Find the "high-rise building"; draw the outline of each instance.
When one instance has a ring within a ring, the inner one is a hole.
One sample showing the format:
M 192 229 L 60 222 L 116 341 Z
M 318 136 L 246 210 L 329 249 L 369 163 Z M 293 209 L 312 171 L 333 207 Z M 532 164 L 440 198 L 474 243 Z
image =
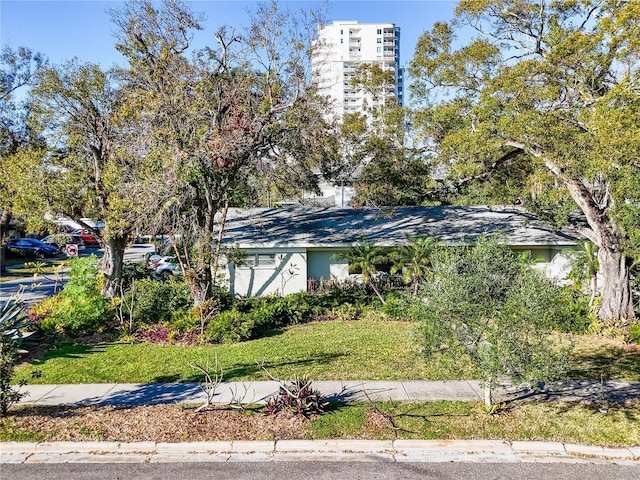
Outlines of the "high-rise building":
M 400 28 L 391 23 L 359 23 L 355 21 L 334 21 L 333 23 L 319 26 L 318 47 L 313 57 L 314 77 L 321 94 L 330 97 L 334 112 L 339 118 L 346 113 L 362 112 L 364 103 L 374 106 L 379 102 L 395 101 L 402 105 L 403 95 L 403 70 L 400 64 L 399 52 L 400 36 Z M 358 66 L 363 64 L 378 65 L 382 70 L 393 73 L 393 83 L 381 98 L 368 98 L 366 93 L 352 85 Z

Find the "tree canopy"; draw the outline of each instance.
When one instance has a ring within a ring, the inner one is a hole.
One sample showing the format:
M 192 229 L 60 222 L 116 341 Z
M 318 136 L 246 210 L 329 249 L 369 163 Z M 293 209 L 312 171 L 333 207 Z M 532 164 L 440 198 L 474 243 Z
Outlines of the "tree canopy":
M 147 1 L 131 3 L 111 14 L 118 29 L 116 48 L 128 58 L 129 68 L 121 71 L 122 107 L 118 115 L 132 133 L 126 147 L 132 155 L 143 155 L 145 163 L 157 178 L 151 197 L 156 209 L 150 218 L 180 238 L 186 261 L 183 265 L 197 305 L 204 303 L 215 284 L 219 251 L 219 237 L 224 227 L 224 213 L 234 198 L 234 192 L 245 189 L 258 172 L 283 176 L 298 186 L 313 184 L 308 153 L 322 147 L 317 141 L 324 125 L 310 81 L 308 67 L 315 25 L 314 18 L 281 10 L 275 2 L 259 6 L 252 16 L 250 29 L 240 34 L 227 28 L 220 28 L 214 35 L 217 45 L 193 52 L 190 43 L 191 33 L 201 28 L 199 16 L 179 1 L 168 0 L 158 7 Z
M 572 223 L 578 231 L 598 246 L 602 276 L 600 318 L 626 321 L 635 318 L 628 266 L 640 251 L 640 155 L 640 3 L 619 0 L 549 1 L 507 0 L 462 0 L 451 23 L 437 23 L 420 37 L 410 68 L 414 80 L 411 97 L 419 104 L 411 119 L 424 149 L 433 152 L 434 168 L 439 165 L 447 173 L 441 191 L 477 200 L 519 203 L 560 225 Z

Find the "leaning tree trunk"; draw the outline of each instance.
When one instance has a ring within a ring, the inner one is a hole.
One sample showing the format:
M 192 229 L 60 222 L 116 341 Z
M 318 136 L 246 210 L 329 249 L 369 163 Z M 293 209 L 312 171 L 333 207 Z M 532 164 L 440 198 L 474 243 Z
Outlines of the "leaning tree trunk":
M 602 320 L 631 321 L 635 319 L 629 270 L 627 265 L 624 245 L 625 239 L 621 227 L 608 215 L 611 199 L 603 206 L 595 198 L 595 191 L 579 178 L 568 176 L 548 156 L 544 160 L 547 167 L 567 188 L 571 196 L 583 212 L 591 230 L 582 232 L 599 247 L 598 257 L 602 276 L 601 289 L 601 305 L 597 316 Z M 544 157 L 543 151 L 533 148 L 530 153 L 539 157 Z M 510 146 L 518 146 L 515 142 L 510 142 Z
M 105 282 L 101 293 L 108 298 L 113 298 L 118 295 L 122 273 L 124 258 L 124 253 L 127 242 L 127 235 L 121 235 L 110 237 L 104 241 L 104 254 L 101 260 L 100 267 L 100 271 L 105 277 Z

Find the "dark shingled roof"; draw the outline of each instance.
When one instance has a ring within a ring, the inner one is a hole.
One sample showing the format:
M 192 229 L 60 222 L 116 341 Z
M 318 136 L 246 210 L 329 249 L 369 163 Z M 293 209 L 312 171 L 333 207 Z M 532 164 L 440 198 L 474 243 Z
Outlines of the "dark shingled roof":
M 330 247 L 351 246 L 365 239 L 381 246 L 393 246 L 407 243 L 407 235 L 425 235 L 450 244 L 459 244 L 475 240 L 480 236 L 500 231 L 505 233 L 508 245 L 529 247 L 553 245 L 558 246 L 574 245 L 579 235 L 568 230 L 556 231 L 530 214 L 516 207 L 469 206 L 465 207 L 398 207 L 384 210 L 367 208 L 304 208 L 300 207 L 261 209 L 230 209 L 225 230 L 225 242 L 240 248 L 307 247 Z

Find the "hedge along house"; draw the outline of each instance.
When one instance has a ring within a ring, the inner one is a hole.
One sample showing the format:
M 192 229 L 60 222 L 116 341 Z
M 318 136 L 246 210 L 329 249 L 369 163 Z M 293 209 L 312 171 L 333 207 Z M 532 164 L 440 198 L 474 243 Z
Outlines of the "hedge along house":
M 428 236 L 449 245 L 467 244 L 482 236 L 503 233 L 507 244 L 516 251 L 529 251 L 532 258 L 537 260 L 536 268 L 544 269 L 549 278 L 560 280 L 566 277 L 568 260 L 562 252 L 565 248 L 574 246 L 579 236 L 569 230 L 556 231 L 533 216 L 516 207 L 498 207 L 473 206 L 469 207 L 398 207 L 391 209 L 309 208 L 230 209 L 226 222 L 223 246 L 233 252 L 226 257 L 226 275 L 231 293 L 242 296 L 283 295 L 307 290 L 309 285 L 324 280 L 344 280 L 350 278 L 349 266 L 346 260 L 337 260 L 336 253 L 348 252 L 351 247 L 365 241 L 380 247 L 395 247 L 408 243 L 408 236 Z

